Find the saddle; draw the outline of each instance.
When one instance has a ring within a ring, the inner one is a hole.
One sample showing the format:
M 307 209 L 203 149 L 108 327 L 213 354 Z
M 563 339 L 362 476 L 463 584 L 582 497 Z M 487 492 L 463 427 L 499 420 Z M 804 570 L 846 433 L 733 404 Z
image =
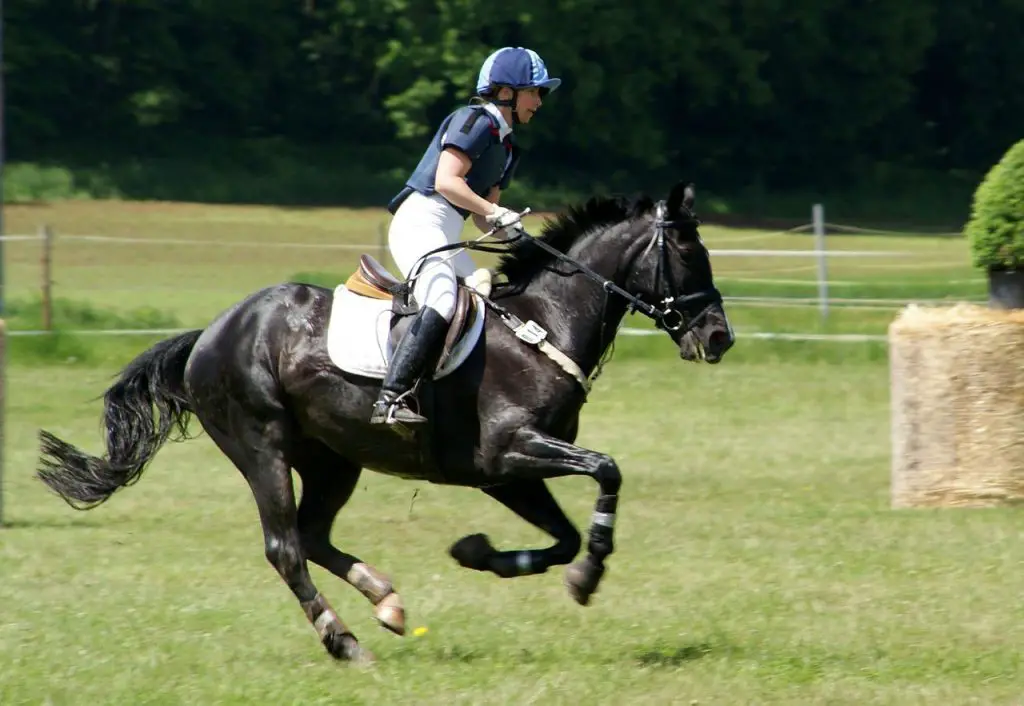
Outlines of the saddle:
M 392 349 L 396 347 L 407 325 L 420 308 L 411 293 L 407 293 L 405 285 L 369 254 L 361 254 L 358 267 L 345 282 L 345 287 L 352 293 L 375 299 L 392 301 L 391 338 Z M 440 369 L 447 361 L 456 345 L 463 337 L 476 315 L 476 302 L 472 291 L 464 286 L 460 277 L 455 311 L 447 332 L 435 369 Z

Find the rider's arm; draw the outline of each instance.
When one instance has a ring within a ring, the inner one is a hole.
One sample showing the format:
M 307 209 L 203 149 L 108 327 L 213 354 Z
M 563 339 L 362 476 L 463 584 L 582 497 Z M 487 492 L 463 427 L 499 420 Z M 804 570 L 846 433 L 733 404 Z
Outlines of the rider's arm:
M 484 217 L 475 213 L 472 216 L 474 224 L 482 232 L 488 232 L 492 227 L 487 222 Z M 486 200 L 491 203 L 499 203 L 500 199 L 501 190 L 497 185 L 490 190 L 487 196 Z
M 476 215 L 484 216 L 492 212 L 493 202 L 483 198 L 474 193 L 465 180 L 465 176 L 469 171 L 472 165 L 470 157 L 463 151 L 447 146 L 442 152 L 439 159 L 435 179 L 435 189 L 452 204 L 465 209 Z

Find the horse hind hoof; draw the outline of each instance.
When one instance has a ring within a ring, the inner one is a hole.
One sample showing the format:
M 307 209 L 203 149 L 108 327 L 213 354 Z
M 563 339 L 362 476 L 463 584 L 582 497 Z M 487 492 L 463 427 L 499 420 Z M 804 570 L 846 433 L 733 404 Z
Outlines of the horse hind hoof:
M 325 648 L 331 656 L 340 661 L 344 661 L 357 665 L 368 665 L 374 663 L 376 659 L 372 652 L 362 646 L 354 636 L 348 633 L 341 634 L 336 632 L 329 632 L 321 639 Z
M 376 664 L 376 657 L 371 651 L 360 645 L 356 644 L 353 650 L 346 655 L 346 661 L 355 666 L 360 667 L 368 667 Z
M 400 598 L 397 593 L 392 592 L 378 603 L 375 610 L 375 616 L 380 625 L 390 631 L 400 636 L 404 636 L 406 632 L 406 619 L 404 607 Z
M 485 534 L 478 533 L 463 537 L 452 545 L 449 550 L 450 556 L 458 562 L 461 567 L 482 571 L 489 571 L 489 559 L 496 551 Z

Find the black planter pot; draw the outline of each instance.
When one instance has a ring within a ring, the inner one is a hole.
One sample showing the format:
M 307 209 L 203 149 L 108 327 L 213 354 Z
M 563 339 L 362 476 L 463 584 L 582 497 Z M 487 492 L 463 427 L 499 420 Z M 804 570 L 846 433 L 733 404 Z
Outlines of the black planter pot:
M 1006 270 L 992 269 L 987 271 L 989 287 L 989 307 L 997 309 L 1024 309 L 1024 270 Z

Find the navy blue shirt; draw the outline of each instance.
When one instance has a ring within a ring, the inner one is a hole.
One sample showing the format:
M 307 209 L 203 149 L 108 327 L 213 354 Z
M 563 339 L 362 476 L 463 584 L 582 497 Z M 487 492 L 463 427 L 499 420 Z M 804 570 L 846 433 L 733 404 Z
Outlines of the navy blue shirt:
M 511 133 L 503 141 L 500 136 L 499 122 L 481 105 L 469 105 L 458 109 L 446 117 L 431 140 L 417 166 L 403 188 L 389 203 L 388 210 L 394 215 L 403 200 L 414 190 L 426 195 L 431 195 L 436 192 L 434 179 L 441 152 L 447 147 L 453 147 L 465 153 L 472 160 L 472 165 L 465 179 L 471 190 L 484 199 L 495 185 L 504 190 L 508 187 L 518 162 L 519 154 Z M 453 205 L 465 220 L 469 215 L 469 211 Z

